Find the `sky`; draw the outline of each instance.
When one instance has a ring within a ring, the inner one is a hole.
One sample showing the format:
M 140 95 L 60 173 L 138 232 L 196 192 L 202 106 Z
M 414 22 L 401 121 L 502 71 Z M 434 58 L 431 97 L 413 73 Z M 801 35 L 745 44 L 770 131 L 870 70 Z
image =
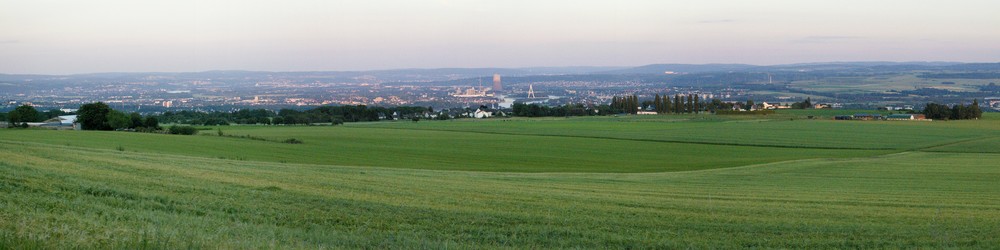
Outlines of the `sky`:
M 0 73 L 63 74 L 103 72 L 164 72 L 229 70 L 307 71 L 320 70 L 362 70 L 403 68 L 577 66 L 637 66 L 656 63 L 742 63 L 764 65 L 810 62 L 854 61 L 933 61 L 1000 62 L 1000 1 L 990 0 L 687 0 L 617 1 L 507 0 L 503 1 L 413 0 L 403 1 L 381 0 L 297 0 L 275 1 L 251 0 L 166 0 L 0 0 Z

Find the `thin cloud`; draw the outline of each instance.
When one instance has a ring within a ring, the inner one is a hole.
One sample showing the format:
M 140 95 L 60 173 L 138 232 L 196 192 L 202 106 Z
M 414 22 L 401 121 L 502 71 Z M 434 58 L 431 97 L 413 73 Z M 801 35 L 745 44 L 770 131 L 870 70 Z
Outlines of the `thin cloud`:
M 864 39 L 864 37 L 856 36 L 808 36 L 800 39 L 794 40 L 791 42 L 798 43 L 826 43 L 846 41 Z
M 710 24 L 729 23 L 733 23 L 737 21 L 738 20 L 732 19 L 718 19 L 716 20 L 704 20 L 699 22 L 699 23 L 706 24 Z
M 20 41 L 18 40 L 8 39 L 10 40 L 0 40 L 0 44 L 13 44 L 20 43 Z

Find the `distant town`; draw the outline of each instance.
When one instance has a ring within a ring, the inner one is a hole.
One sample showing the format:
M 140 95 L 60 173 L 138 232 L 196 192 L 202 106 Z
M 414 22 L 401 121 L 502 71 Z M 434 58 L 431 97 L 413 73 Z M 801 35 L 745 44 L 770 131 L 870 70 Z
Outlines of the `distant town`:
M 554 106 L 579 103 L 587 107 L 611 103 L 615 96 L 636 95 L 641 101 L 652 100 L 654 96 L 695 95 L 704 101 L 745 102 L 767 103 L 766 109 L 788 108 L 790 104 L 811 98 L 817 108 L 835 108 L 908 110 L 919 109 L 927 103 L 957 104 L 979 99 L 986 111 L 1000 110 L 999 64 L 897 63 L 878 64 L 864 63 L 842 63 L 774 66 L 730 65 L 654 65 L 632 68 L 591 67 L 587 68 L 503 69 L 443 69 L 354 72 L 282 72 L 216 71 L 189 73 L 107 73 L 59 76 L 37 75 L 0 75 L 0 113 L 22 105 L 31 105 L 40 110 L 61 109 L 68 113 L 86 103 L 103 102 L 118 110 L 151 114 L 180 110 L 211 111 L 234 111 L 244 109 L 306 109 L 327 105 L 410 106 L 432 107 L 437 110 L 487 107 L 494 109 L 506 109 L 516 102 Z M 841 89 L 830 89 L 828 83 L 836 83 Z

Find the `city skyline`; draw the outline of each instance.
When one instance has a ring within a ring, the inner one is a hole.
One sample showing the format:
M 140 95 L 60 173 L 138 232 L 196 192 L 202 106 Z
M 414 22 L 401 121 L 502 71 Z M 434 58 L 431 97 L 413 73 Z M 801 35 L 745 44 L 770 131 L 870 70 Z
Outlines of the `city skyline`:
M 658 63 L 741 63 L 763 65 L 809 62 L 853 61 L 936 61 L 993 62 L 1000 57 L 1000 35 L 990 30 L 1000 24 L 1000 17 L 991 13 L 1000 3 L 976 0 L 954 2 L 936 1 L 741 1 L 723 0 L 701 1 L 631 1 L 626 3 L 593 1 L 296 1 L 291 3 L 272 1 L 165 1 L 139 2 L 107 0 L 103 1 L 0 1 L 0 73 L 61 74 L 104 72 L 186 72 L 220 70 L 303 71 L 331 71 L 412 68 L 454 68 L 564 66 L 635 66 Z

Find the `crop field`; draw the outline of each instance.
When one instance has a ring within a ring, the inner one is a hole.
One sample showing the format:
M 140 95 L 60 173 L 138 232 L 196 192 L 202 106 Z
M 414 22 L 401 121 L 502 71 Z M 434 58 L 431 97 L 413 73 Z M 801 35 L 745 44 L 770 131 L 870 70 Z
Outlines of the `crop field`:
M 510 135 L 496 135 L 467 132 L 389 129 L 373 127 L 335 126 L 259 127 L 239 127 L 223 128 L 224 133 L 270 139 L 269 141 L 217 136 L 215 131 L 206 131 L 200 136 L 179 136 L 135 133 L 76 131 L 16 131 L 12 133 L 0 132 L 0 138 L 12 140 L 136 152 L 146 152 L 238 160 L 356 166 L 371 166 L 449 170 L 471 170 L 501 172 L 655 172 L 730 167 L 794 159 L 883 155 L 890 150 L 865 150 L 853 149 L 831 150 L 808 148 L 801 149 L 787 148 L 776 154 L 774 148 L 682 143 L 667 143 L 652 141 L 552 136 Z M 304 144 L 290 144 L 277 142 L 289 138 L 303 140 Z
M 800 113 L 747 117 L 691 115 L 357 123 L 340 126 L 239 126 L 213 127 L 193 136 L 109 132 L 0 129 L 0 248 L 312 248 L 926 248 L 990 248 L 1000 244 L 1000 126 L 995 113 L 976 121 L 922 122 L 874 122 L 803 119 Z M 290 137 L 303 141 L 300 145 L 280 142 Z
M 728 119 L 705 115 L 701 116 L 666 116 L 666 120 L 638 117 L 608 117 L 553 119 L 544 122 L 530 119 L 512 119 L 504 122 L 471 120 L 431 123 L 381 123 L 369 125 L 390 128 L 480 132 L 487 134 L 501 134 L 557 136 L 651 141 L 770 147 L 841 149 L 910 150 L 993 135 L 1000 135 L 1000 126 L 983 127 L 982 122 L 972 121 L 930 122 L 868 121 L 836 121 L 828 119 L 806 120 L 784 119 L 786 115 L 751 117 L 756 119 Z

